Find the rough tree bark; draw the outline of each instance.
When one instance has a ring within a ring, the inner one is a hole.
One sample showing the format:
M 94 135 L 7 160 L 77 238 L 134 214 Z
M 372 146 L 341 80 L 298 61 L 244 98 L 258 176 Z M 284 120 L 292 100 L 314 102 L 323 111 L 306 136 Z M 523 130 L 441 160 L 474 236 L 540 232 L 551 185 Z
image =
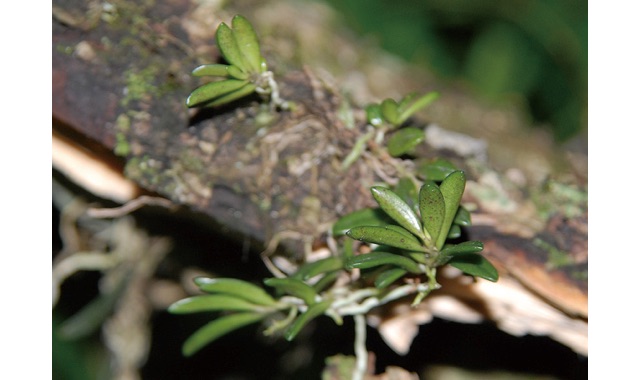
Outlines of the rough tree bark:
M 339 167 L 366 125 L 362 108 L 366 102 L 416 91 L 439 90 L 443 97 L 419 115 L 417 122 L 426 127 L 427 142 L 417 153 L 421 160 L 445 156 L 466 171 L 469 180 L 464 202 L 473 209 L 469 238 L 485 242 L 485 254 L 502 272 L 499 283 L 470 283 L 455 274 L 442 273 L 443 289 L 417 309 L 404 313 L 406 305 L 395 305 L 370 319 L 398 352 L 406 351 L 415 331 L 408 327 L 427 322 L 432 315 L 463 321 L 493 320 L 502 329 L 510 333 L 547 335 L 587 356 L 587 249 L 586 154 L 555 149 L 546 133 L 529 129 L 517 109 L 496 109 L 481 104 L 455 88 L 445 87 L 421 69 L 412 68 L 354 38 L 339 27 L 334 14 L 319 5 L 282 2 L 234 2 L 222 7 L 220 3 L 182 0 L 135 1 L 115 0 L 109 3 L 75 0 L 58 0 L 53 2 L 53 118 L 54 166 L 93 190 L 89 174 L 101 173 L 79 165 L 94 160 L 108 172 L 125 175 L 96 192 L 123 204 L 144 193 L 153 193 L 206 214 L 240 239 L 248 237 L 261 249 L 280 236 L 282 253 L 299 260 L 305 249 L 321 246 L 332 223 L 343 214 L 373 204 L 368 188 L 377 182 L 397 182 L 400 170 L 413 170 L 414 161 L 365 155 L 346 171 Z M 187 111 L 183 100 L 199 82 L 189 74 L 193 67 L 219 59 L 214 40 L 215 27 L 238 12 L 249 18 L 259 33 L 264 53 L 280 84 L 283 98 L 296 102 L 294 111 L 270 114 L 253 98 L 220 110 Z M 82 152 L 80 159 L 66 152 Z

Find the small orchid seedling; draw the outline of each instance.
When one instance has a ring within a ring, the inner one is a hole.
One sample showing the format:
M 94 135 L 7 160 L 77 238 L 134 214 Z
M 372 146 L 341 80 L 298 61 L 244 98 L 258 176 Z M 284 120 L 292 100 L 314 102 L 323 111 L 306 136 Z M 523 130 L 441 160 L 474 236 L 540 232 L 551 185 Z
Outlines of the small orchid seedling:
M 280 98 L 278 86 L 273 77 L 273 73 L 267 69 L 266 59 L 261 54 L 259 42 L 255 31 L 247 19 L 239 14 L 232 19 L 231 27 L 222 22 L 216 31 L 216 40 L 221 53 L 228 64 L 203 64 L 192 71 L 192 75 L 199 77 L 208 76 L 224 77 L 225 79 L 205 84 L 194 90 L 186 100 L 187 107 L 214 107 L 223 105 L 247 96 L 255 92 L 261 95 L 270 97 L 272 106 L 287 109 L 289 104 Z
M 414 114 L 434 101 L 440 96 L 438 92 L 430 92 L 422 96 L 412 93 L 405 96 L 398 102 L 390 98 L 385 99 L 379 104 L 373 103 L 368 105 L 365 109 L 369 126 L 369 131 L 357 140 L 352 150 L 342 163 L 342 169 L 346 170 L 363 152 L 368 141 L 372 139 L 378 143 L 382 142 L 386 133 L 399 128 L 389 139 L 386 146 L 388 153 L 394 158 L 410 152 L 425 139 L 425 135 L 422 129 L 414 127 L 403 127 L 404 123 Z

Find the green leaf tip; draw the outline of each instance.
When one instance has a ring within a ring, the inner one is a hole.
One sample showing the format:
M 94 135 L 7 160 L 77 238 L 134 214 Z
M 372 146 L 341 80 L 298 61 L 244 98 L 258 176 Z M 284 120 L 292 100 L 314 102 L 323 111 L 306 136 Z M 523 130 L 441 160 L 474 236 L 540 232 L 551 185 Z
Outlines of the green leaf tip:
M 421 238 L 425 238 L 421 224 L 417 216 L 410 206 L 405 202 L 393 191 L 387 188 L 379 186 L 375 186 L 371 188 L 372 195 L 383 211 L 390 217 L 400 225 L 415 235 Z
M 210 322 L 196 331 L 187 339 L 183 345 L 182 350 L 183 355 L 187 357 L 191 356 L 208 344 L 225 335 L 235 330 L 250 324 L 255 323 L 265 318 L 265 314 L 249 312 L 237 313 L 221 317 Z

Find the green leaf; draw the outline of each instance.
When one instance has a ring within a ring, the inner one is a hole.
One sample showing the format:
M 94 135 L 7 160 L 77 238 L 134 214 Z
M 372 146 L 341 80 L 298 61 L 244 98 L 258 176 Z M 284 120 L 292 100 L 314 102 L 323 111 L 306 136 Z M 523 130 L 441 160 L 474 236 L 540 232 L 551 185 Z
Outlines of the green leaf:
M 413 273 L 423 273 L 419 265 L 413 260 L 407 257 L 387 252 L 374 251 L 369 253 L 355 256 L 348 258 L 345 262 L 345 266 L 349 269 L 359 268 L 362 269 L 366 269 L 384 265 L 393 265 Z
M 194 281 L 201 290 L 208 293 L 221 293 L 231 295 L 245 300 L 255 304 L 267 306 L 272 306 L 278 302 L 265 291 L 265 290 L 258 286 L 249 282 L 237 279 L 229 278 L 215 278 L 199 277 L 194 279 Z
M 395 126 L 399 126 L 400 122 L 399 123 L 398 106 L 394 99 L 387 98 L 382 102 L 380 107 L 382 116 L 386 121 Z
M 266 314 L 246 312 L 247 313 L 237 313 L 221 317 L 216 319 L 197 330 L 187 339 L 183 345 L 182 350 L 184 356 L 191 356 L 206 345 L 214 341 L 220 337 L 230 332 L 250 324 L 255 323 L 265 318 Z
M 406 275 L 407 271 L 401 268 L 392 268 L 385 271 L 380 274 L 376 279 L 374 283 L 376 288 L 383 289 L 387 287 L 403 276 Z
M 430 180 L 434 181 L 439 182 L 445 179 L 446 177 L 457 169 L 452 163 L 445 159 L 439 158 L 432 161 L 422 162 L 418 165 L 417 171 L 420 176 L 425 180 Z
M 419 210 L 416 199 L 418 198 L 418 191 L 415 182 L 411 179 L 407 177 L 401 177 L 396 185 L 393 190 L 399 197 L 413 209 L 416 214 Z
M 410 152 L 425 139 L 424 131 L 418 128 L 408 127 L 400 130 L 393 134 L 387 143 L 387 150 L 391 156 L 397 157 Z
M 479 277 L 494 282 L 498 281 L 498 271 L 487 259 L 480 255 L 475 253 L 463 254 L 452 256 L 448 263 L 448 264 L 459 269 L 466 274 L 469 275 Z
M 438 260 L 438 265 L 442 265 L 448 262 L 453 256 L 457 255 L 461 255 L 473 253 L 477 253 L 482 251 L 484 247 L 483 243 L 478 241 L 467 241 L 454 245 L 450 245 L 445 247 L 440 253 Z
M 219 97 L 201 105 L 203 107 L 215 107 L 223 105 L 244 97 L 253 93 L 257 87 L 254 83 L 249 83 L 239 89 L 226 94 Z
M 240 80 L 246 80 L 250 78 L 249 74 L 243 71 L 238 67 L 234 65 L 229 65 L 227 69 L 228 73 L 230 76 Z
M 435 92 L 430 92 L 419 98 L 417 100 L 406 103 L 401 103 L 398 112 L 400 113 L 399 118 L 399 122 L 400 124 L 407 120 L 411 116 L 416 112 L 432 103 L 434 101 L 439 97 L 439 93 Z
M 376 127 L 377 127 L 383 124 L 383 120 L 381 110 L 379 105 L 377 104 L 369 104 L 365 109 L 366 114 L 368 123 Z
M 462 235 L 462 231 L 459 225 L 454 224 L 450 226 L 449 232 L 447 236 L 447 239 L 454 239 L 458 238 Z
M 333 236 L 342 236 L 350 229 L 354 227 L 366 225 L 381 226 L 394 222 L 383 210 L 378 208 L 365 208 L 353 212 L 343 216 L 334 223 L 332 230 Z
M 419 201 L 420 213 L 423 225 L 430 237 L 430 241 L 435 245 L 439 237 L 442 232 L 445 215 L 445 205 L 444 198 L 438 186 L 433 181 L 428 181 L 421 187 L 419 195 Z
M 300 267 L 296 273 L 290 277 L 302 280 L 307 280 L 316 276 L 323 273 L 335 271 L 343 268 L 343 258 L 335 256 L 325 258 L 312 262 L 306 263 Z
M 224 95 L 231 93 L 243 87 L 250 82 L 243 80 L 228 79 L 209 83 L 208 83 L 197 88 L 191 93 L 187 99 L 186 103 L 188 107 L 195 107 L 219 98 Z
M 183 299 L 176 302 L 169 306 L 168 311 L 173 314 L 184 314 L 201 312 L 224 311 L 254 311 L 261 307 L 243 299 L 228 295 L 217 295 L 199 295 Z
M 421 238 L 425 237 L 419 220 L 415 212 L 399 196 L 389 189 L 379 186 L 375 186 L 370 189 L 376 201 L 385 212 L 401 226 L 408 230 L 415 235 Z
M 453 223 L 462 226 L 470 226 L 471 224 L 471 217 L 470 212 L 466 209 L 463 207 L 461 205 L 458 209 L 455 217 Z
M 458 169 L 447 176 L 440 185 L 440 190 L 443 196 L 445 204 L 445 212 L 442 230 L 438 238 L 436 245 L 438 249 L 442 248 L 446 239 L 449 234 L 449 230 L 456 214 L 464 191 L 466 180 L 464 173 Z
M 299 279 L 291 278 L 270 278 L 263 281 L 265 284 L 285 293 L 302 299 L 307 305 L 311 305 L 316 302 L 317 292 L 309 285 Z
M 192 75 L 197 77 L 208 76 L 215 76 L 226 77 L 229 75 L 228 68 L 231 66 L 223 64 L 204 64 L 206 65 L 201 65 L 197 67 L 192 71 Z
M 245 62 L 245 58 L 237 44 L 237 42 L 234 33 L 231 28 L 224 23 L 221 23 L 217 30 L 216 37 L 217 43 L 220 50 L 226 61 L 231 64 L 236 66 L 241 70 L 245 72 L 250 72 L 249 65 Z
M 355 227 L 347 232 L 347 236 L 360 241 L 364 241 L 370 243 L 385 245 L 412 251 L 420 251 L 425 252 L 425 249 L 417 238 L 409 233 L 409 231 L 405 234 L 389 228 L 374 226 L 363 226 L 359 227 Z
M 245 59 L 245 61 L 248 65 L 251 72 L 256 73 L 262 72 L 261 61 L 262 63 L 262 58 L 260 50 L 260 47 L 256 33 L 249 21 L 241 15 L 236 15 L 232 20 L 232 25 L 233 31 L 238 47 Z
M 296 319 L 289 328 L 285 331 L 284 336 L 287 341 L 293 340 L 306 324 L 318 316 L 322 314 L 329 308 L 331 304 L 331 300 L 326 300 L 314 304 L 310 306 L 306 311 L 296 318 Z

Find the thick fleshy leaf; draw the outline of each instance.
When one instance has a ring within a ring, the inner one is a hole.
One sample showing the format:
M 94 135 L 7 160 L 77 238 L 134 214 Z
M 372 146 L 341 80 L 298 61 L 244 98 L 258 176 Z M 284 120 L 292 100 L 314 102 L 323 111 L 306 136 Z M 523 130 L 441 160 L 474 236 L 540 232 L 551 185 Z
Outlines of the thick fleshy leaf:
M 206 103 L 202 104 L 202 107 L 215 107 L 223 105 L 239 99 L 249 95 L 253 93 L 256 89 L 256 85 L 252 83 L 248 83 L 239 89 L 226 94 L 212 100 Z
M 396 185 L 393 190 L 399 197 L 413 209 L 416 214 L 419 213 L 418 203 L 417 201 L 418 195 L 418 191 L 415 182 L 411 179 L 407 177 L 401 177 Z
M 204 64 L 206 65 L 201 65 L 197 67 L 192 71 L 192 75 L 197 77 L 208 76 L 215 76 L 226 77 L 229 75 L 228 68 L 231 66 L 223 64 Z
M 215 295 L 198 295 L 180 300 L 172 304 L 168 309 L 169 312 L 175 314 L 184 314 L 201 312 L 224 311 L 254 311 L 261 307 L 235 296 L 220 294 Z
M 238 46 L 234 33 L 230 27 L 224 23 L 221 23 L 216 32 L 216 38 L 219 49 L 227 62 L 232 65 L 236 66 L 243 71 L 249 72 L 249 66 L 245 61 L 244 55 L 243 55 Z
M 249 21 L 241 15 L 236 15 L 232 20 L 232 25 L 233 31 L 239 50 L 243 54 L 245 61 L 248 65 L 251 72 L 256 73 L 262 72 L 261 67 L 262 56 L 261 55 L 258 39 L 255 31 Z
M 487 259 L 480 255 L 475 253 L 470 254 L 463 254 L 452 256 L 448 263 L 448 264 L 459 269 L 466 274 L 482 278 L 494 282 L 498 281 L 498 271 Z
M 302 280 L 307 280 L 316 276 L 323 273 L 330 272 L 343 268 L 343 258 L 335 256 L 325 258 L 312 262 L 306 263 L 300 267 L 296 273 L 290 277 Z
M 393 265 L 413 273 L 423 273 L 417 262 L 407 257 L 396 254 L 385 252 L 374 251 L 369 253 L 355 256 L 349 258 L 345 261 L 345 265 L 348 269 L 352 269 L 356 268 L 365 269 L 386 265 Z
M 428 181 L 421 187 L 419 195 L 419 203 L 421 219 L 424 227 L 431 238 L 430 241 L 435 245 L 442 231 L 445 214 L 445 207 L 444 198 L 438 186 L 433 181 Z
M 445 212 L 442 230 L 437 240 L 436 247 L 441 250 L 449 233 L 449 229 L 453 221 L 456 214 L 464 191 L 466 180 L 464 172 L 457 170 L 447 176 L 440 185 L 440 190 L 443 196 L 445 204 Z
M 241 70 L 241 69 L 234 65 L 229 65 L 227 69 L 228 75 L 236 79 L 243 80 L 249 79 L 250 75 L 246 72 Z
M 306 324 L 308 324 L 310 321 L 324 313 L 331 305 L 331 300 L 325 300 L 312 305 L 303 313 L 299 315 L 289 328 L 285 331 L 284 336 L 287 341 L 293 340 Z
M 399 116 L 397 107 L 398 107 L 397 103 L 393 99 L 387 98 L 382 102 L 380 107 L 383 118 L 392 125 L 397 126 L 400 124 L 398 121 Z
M 383 289 L 387 287 L 393 283 L 400 278 L 407 274 L 407 271 L 401 268 L 392 268 L 381 273 L 376 279 L 374 283 L 376 288 Z
M 408 230 L 415 235 L 424 239 L 424 234 L 422 230 L 421 224 L 416 214 L 411 207 L 396 194 L 388 188 L 377 186 L 371 188 L 372 195 L 382 209 L 386 213 L 401 226 Z
M 477 253 L 482 251 L 484 247 L 483 243 L 479 241 L 467 241 L 455 245 L 451 245 L 446 247 L 440 252 L 440 256 L 438 258 L 438 265 L 442 265 L 448 262 L 453 256 L 457 255 L 461 255 L 473 253 Z
M 471 224 L 471 217 L 470 212 L 466 209 L 463 207 L 461 205 L 458 209 L 453 223 L 462 226 L 470 226 Z
M 194 281 L 201 290 L 208 293 L 221 293 L 226 294 L 240 298 L 255 304 L 269 306 L 276 304 L 276 300 L 268 294 L 265 290 L 258 286 L 249 282 L 232 278 L 215 278 L 199 277 L 194 279 Z
M 399 110 L 399 122 L 401 123 L 405 121 L 410 117 L 416 112 L 432 103 L 434 101 L 439 97 L 439 93 L 435 92 L 430 92 L 421 97 L 411 101 L 407 104 L 401 102 L 401 106 Z
M 454 224 L 450 226 L 449 232 L 447 236 L 448 239 L 456 239 L 460 237 L 462 233 L 462 231 L 459 225 Z
M 300 298 L 308 305 L 314 304 L 318 295 L 316 291 L 309 285 L 299 279 L 291 278 L 270 278 L 263 281 L 266 285 L 271 286 L 284 293 L 290 295 Z
M 380 105 L 376 104 L 369 104 L 365 109 L 368 123 L 372 125 L 377 127 L 383 124 L 383 119 L 380 107 Z
M 397 157 L 410 152 L 425 139 L 424 131 L 418 128 L 408 127 L 399 130 L 391 136 L 387 143 L 387 150 L 391 156 Z
M 267 316 L 264 314 L 247 312 L 245 313 L 237 313 L 221 317 L 216 319 L 197 330 L 184 342 L 182 349 L 183 355 L 188 357 L 192 355 L 208 344 L 214 341 L 223 335 L 250 324 L 258 322 Z
M 343 216 L 334 223 L 332 230 L 333 236 L 342 236 L 351 228 L 365 225 L 374 226 L 381 226 L 394 222 L 381 208 L 365 208 L 353 212 Z
M 457 169 L 452 163 L 445 159 L 440 158 L 419 163 L 417 169 L 418 174 L 425 180 L 430 180 L 434 181 L 439 182 L 443 180 L 450 174 Z
M 402 233 L 396 230 L 390 228 L 374 226 L 362 226 L 353 228 L 347 232 L 347 236 L 360 241 L 394 247 L 412 251 L 425 251 L 425 249 L 417 238 L 406 231 L 406 233 Z
M 188 97 L 186 103 L 188 107 L 192 107 L 199 106 L 205 103 L 208 103 L 225 95 L 235 91 L 243 87 L 249 83 L 249 82 L 245 80 L 225 79 L 227 80 L 222 80 L 205 84 L 195 89 Z

